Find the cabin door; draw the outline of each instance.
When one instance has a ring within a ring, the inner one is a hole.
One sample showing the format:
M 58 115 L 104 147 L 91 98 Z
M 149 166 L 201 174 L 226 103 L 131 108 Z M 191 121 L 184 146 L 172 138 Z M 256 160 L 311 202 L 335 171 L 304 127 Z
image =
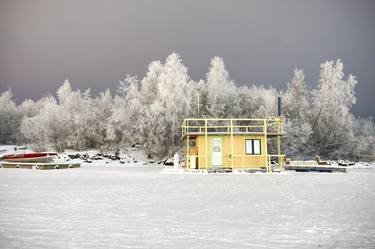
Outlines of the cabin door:
M 212 138 L 211 144 L 212 162 L 212 166 L 222 166 L 223 163 L 222 158 L 222 138 Z

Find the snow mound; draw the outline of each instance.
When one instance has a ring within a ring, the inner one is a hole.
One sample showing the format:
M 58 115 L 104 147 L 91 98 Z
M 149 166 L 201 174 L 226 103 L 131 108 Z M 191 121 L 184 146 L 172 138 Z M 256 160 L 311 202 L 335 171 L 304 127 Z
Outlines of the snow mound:
M 358 162 L 353 165 L 347 167 L 350 169 L 371 169 L 375 168 L 375 163 L 373 162 L 374 163 L 362 162 Z

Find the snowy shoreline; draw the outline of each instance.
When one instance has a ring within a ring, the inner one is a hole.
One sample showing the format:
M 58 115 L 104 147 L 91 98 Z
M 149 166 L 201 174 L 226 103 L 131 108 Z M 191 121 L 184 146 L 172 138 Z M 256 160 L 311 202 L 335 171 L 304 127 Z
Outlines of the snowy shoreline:
M 208 173 L 203 170 L 198 170 L 194 172 L 188 172 L 181 169 L 175 171 L 173 168 L 173 158 L 165 158 L 161 160 L 148 159 L 140 149 L 135 147 L 126 147 L 117 155 L 110 153 L 102 153 L 97 150 L 87 150 L 83 151 L 67 150 L 65 152 L 59 153 L 54 162 L 59 163 L 79 163 L 83 167 L 91 168 L 98 167 L 155 167 L 160 168 L 162 174 L 188 174 L 192 175 L 196 174 L 225 175 L 236 175 L 257 174 L 268 175 L 260 172 L 254 173 L 249 173 L 238 171 L 231 173 Z M 357 162 L 352 165 L 344 166 L 340 166 L 349 170 L 348 172 L 355 170 L 375 169 L 375 163 L 361 162 Z M 1 154 L 29 152 L 32 151 L 25 146 L 18 147 L 24 149 L 15 151 L 13 150 L 18 146 L 10 145 L 0 147 Z M 281 172 L 277 172 L 278 175 L 295 174 L 296 172 L 292 170 L 288 170 Z M 330 161 L 332 166 L 339 166 L 339 163 L 345 163 L 345 161 Z

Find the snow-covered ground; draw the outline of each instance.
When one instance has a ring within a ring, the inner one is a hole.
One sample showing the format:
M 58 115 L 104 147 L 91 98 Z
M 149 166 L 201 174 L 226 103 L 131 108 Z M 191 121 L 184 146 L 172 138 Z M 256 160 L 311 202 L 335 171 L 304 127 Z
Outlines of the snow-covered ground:
M 133 166 L 91 165 L 76 169 L 41 171 L 21 169 L 0 169 L 0 248 L 170 248 L 371 248 L 375 248 L 375 169 L 353 169 L 346 173 L 313 173 L 257 174 L 238 175 L 228 174 L 197 175 L 187 174 L 173 175 L 161 174 L 162 167 L 153 165 Z

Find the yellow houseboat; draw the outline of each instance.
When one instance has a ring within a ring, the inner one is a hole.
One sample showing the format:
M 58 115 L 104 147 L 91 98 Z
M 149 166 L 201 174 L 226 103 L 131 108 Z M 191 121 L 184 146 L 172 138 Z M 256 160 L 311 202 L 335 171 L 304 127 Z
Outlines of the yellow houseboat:
M 281 142 L 283 117 L 269 117 L 262 119 L 199 119 L 191 118 L 183 120 L 182 129 L 182 138 L 184 139 L 186 164 L 186 169 L 191 170 L 204 169 L 208 171 L 232 171 L 236 169 L 251 170 L 263 170 L 267 172 L 272 172 L 271 161 L 278 162 L 278 168 L 283 169 L 285 156 L 281 154 L 280 144 Z M 275 150 L 278 151 L 273 154 L 269 153 L 269 139 L 274 139 Z

